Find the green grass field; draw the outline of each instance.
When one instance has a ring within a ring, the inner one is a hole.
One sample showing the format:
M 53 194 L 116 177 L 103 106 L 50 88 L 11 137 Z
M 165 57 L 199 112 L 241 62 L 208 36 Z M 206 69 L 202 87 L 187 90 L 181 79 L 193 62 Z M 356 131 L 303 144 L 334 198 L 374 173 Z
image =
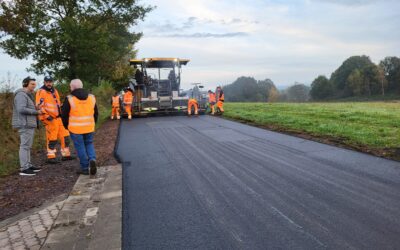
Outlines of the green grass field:
M 258 125 L 274 128 L 280 130 L 311 135 L 320 138 L 337 138 L 341 144 L 353 147 L 366 147 L 369 149 L 395 149 L 400 147 L 400 102 L 354 102 L 332 103 L 225 103 L 225 117 L 243 121 Z

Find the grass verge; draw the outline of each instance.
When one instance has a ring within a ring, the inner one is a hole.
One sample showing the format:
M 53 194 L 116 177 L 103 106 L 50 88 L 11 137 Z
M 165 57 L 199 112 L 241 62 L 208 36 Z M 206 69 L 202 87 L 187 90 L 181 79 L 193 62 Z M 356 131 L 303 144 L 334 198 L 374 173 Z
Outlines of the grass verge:
M 277 131 L 286 132 L 315 140 L 337 145 L 340 145 L 381 156 L 399 160 L 398 148 L 400 144 L 400 102 L 393 101 L 391 102 L 355 102 L 333 103 L 226 103 L 224 108 L 226 111 L 224 115 L 225 117 L 247 123 Z

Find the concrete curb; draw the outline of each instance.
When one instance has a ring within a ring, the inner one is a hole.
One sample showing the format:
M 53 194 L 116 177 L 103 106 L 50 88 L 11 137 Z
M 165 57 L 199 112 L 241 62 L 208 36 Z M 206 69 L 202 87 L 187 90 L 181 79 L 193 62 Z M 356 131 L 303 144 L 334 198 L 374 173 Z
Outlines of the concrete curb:
M 121 165 L 99 167 L 97 177 L 92 179 L 87 176 L 80 176 L 70 195 L 66 200 L 41 249 L 121 249 L 121 226 L 122 196 L 122 170 Z

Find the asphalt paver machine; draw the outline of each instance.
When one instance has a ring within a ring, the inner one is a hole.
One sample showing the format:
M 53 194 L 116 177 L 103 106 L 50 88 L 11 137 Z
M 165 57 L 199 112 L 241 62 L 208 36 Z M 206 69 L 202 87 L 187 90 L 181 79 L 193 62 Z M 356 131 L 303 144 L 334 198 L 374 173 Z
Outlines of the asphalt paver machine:
M 131 59 L 129 64 L 136 68 L 135 76 L 130 83 L 130 87 L 135 90 L 135 95 L 133 107 L 133 113 L 136 115 L 145 115 L 151 113 L 162 113 L 166 114 L 175 113 L 183 113 L 187 112 L 188 101 L 189 97 L 181 94 L 180 89 L 182 66 L 186 65 L 190 60 L 175 58 L 144 58 L 142 59 Z

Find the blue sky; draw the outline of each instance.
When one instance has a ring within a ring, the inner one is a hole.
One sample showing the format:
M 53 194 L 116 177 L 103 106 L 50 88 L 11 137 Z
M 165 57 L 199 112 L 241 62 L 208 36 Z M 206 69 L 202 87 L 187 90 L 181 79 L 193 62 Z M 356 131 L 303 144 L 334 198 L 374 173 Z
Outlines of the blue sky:
M 192 82 L 201 82 L 210 88 L 231 83 L 239 76 L 252 76 L 259 80 L 269 78 L 280 88 L 293 84 L 295 81 L 308 84 L 320 74 L 328 76 L 347 58 L 353 55 L 369 55 L 373 62 L 377 63 L 386 56 L 400 56 L 400 1 L 390 0 L 301 0 L 295 1 L 273 0 L 167 0 L 142 0 L 141 3 L 158 6 L 155 10 L 148 14 L 146 20 L 133 29 L 145 33 L 135 48 L 139 50 L 138 57 L 174 57 L 187 58 L 191 60 L 183 73 L 183 87 L 188 88 Z M 23 76 L 23 70 L 29 66 L 29 62 L 12 59 L 2 53 L 0 57 L 0 76 L 5 76 L 7 71 Z

